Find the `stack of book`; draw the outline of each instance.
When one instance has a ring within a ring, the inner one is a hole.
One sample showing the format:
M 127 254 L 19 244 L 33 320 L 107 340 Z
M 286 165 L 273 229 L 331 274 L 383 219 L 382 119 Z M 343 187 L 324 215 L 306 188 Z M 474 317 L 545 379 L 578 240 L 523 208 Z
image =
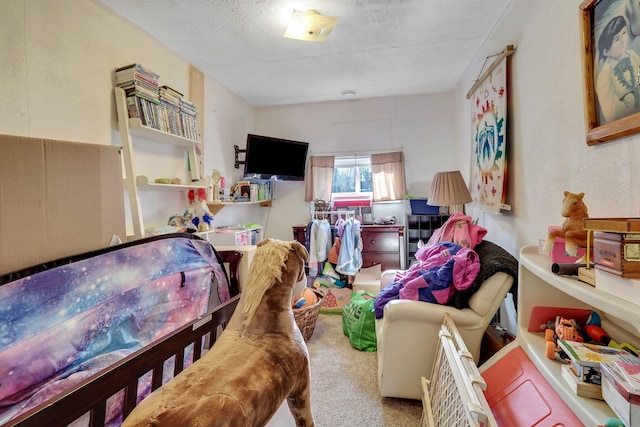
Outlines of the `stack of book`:
M 192 102 L 182 99 L 181 100 L 181 108 L 180 106 L 182 125 L 185 133 L 185 137 L 196 140 L 200 139 L 199 138 L 196 123 L 196 105 Z
M 601 364 L 606 363 L 621 363 L 639 365 L 638 357 L 622 349 L 595 344 L 564 340 L 559 339 L 558 345 L 566 355 L 569 363 L 563 367 L 562 375 L 575 393 L 581 396 L 602 399 L 601 381 Z
M 194 103 L 184 100 L 182 93 L 166 85 L 160 86 L 158 82 L 159 76 L 138 63 L 115 69 L 116 85 L 125 91 L 128 113 L 130 118 L 138 118 L 143 125 L 165 132 L 184 137 L 196 141 L 200 140 L 196 122 L 196 107 Z
M 603 398 L 611 408 L 619 419 L 627 426 L 633 427 L 640 424 L 640 364 L 616 361 L 612 363 L 603 363 L 601 367 L 602 375 L 602 390 Z
M 182 123 L 180 116 L 182 94 L 168 86 L 164 85 L 159 88 L 159 101 L 160 99 L 159 115 L 161 120 L 159 129 L 176 135 L 183 135 Z
M 124 89 L 127 96 L 137 96 L 147 100 L 155 104 L 159 104 L 159 87 L 158 83 L 159 75 L 145 68 L 139 64 L 131 64 L 127 66 L 115 69 L 116 85 Z

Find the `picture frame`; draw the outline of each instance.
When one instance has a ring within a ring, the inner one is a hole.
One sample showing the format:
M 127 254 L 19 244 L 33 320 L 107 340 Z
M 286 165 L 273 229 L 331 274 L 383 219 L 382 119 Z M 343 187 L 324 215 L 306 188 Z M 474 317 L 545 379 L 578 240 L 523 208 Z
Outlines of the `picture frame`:
M 607 59 L 603 52 L 610 51 L 603 46 L 599 46 L 598 38 L 608 26 L 607 19 L 611 16 L 623 16 L 626 21 L 629 40 L 628 49 L 634 53 L 630 55 L 632 67 L 631 71 L 627 70 L 626 74 L 628 83 L 623 80 L 622 84 L 634 86 L 630 91 L 634 93 L 628 97 L 624 94 L 623 99 L 632 104 L 640 102 L 640 64 L 636 64 L 635 54 L 640 55 L 640 15 L 629 14 L 629 9 L 638 6 L 624 7 L 638 2 L 629 2 L 625 0 L 584 0 L 579 7 L 581 16 L 582 32 L 582 48 L 586 127 L 586 144 L 593 145 L 610 141 L 638 133 L 640 129 L 640 107 L 616 107 L 616 100 L 610 102 L 609 89 L 603 89 L 607 78 L 613 81 L 612 67 L 606 63 Z M 630 47 L 631 43 L 637 39 L 637 47 Z M 637 37 L 632 31 L 638 31 Z M 621 112 L 621 108 L 628 108 Z M 613 86 L 614 82 L 608 85 Z

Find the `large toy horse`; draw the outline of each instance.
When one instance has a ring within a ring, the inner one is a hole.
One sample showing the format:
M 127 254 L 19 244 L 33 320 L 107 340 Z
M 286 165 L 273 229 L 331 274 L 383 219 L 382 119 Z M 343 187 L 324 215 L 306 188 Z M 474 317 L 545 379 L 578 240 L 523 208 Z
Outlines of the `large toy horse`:
M 583 220 L 588 217 L 588 210 L 583 201 L 584 193 L 575 194 L 565 190 L 561 215 L 566 218 L 563 223 L 560 229 L 550 231 L 544 247 L 544 251 L 549 251 L 553 246 L 556 238 L 564 238 L 565 242 L 565 252 L 572 256 L 577 256 L 578 251 L 578 247 L 587 247 L 587 232 L 584 228 L 583 224 Z
M 286 399 L 297 426 L 314 427 L 314 422 L 310 406 L 310 384 L 308 350 L 295 321 L 291 307 L 292 290 L 295 284 L 304 277 L 304 263 L 308 258 L 307 250 L 299 243 L 267 239 L 259 243 L 248 273 L 248 280 L 238 306 L 225 330 L 208 353 L 168 383 L 161 387 L 140 403 L 123 423 L 123 427 L 140 426 L 265 426 Z

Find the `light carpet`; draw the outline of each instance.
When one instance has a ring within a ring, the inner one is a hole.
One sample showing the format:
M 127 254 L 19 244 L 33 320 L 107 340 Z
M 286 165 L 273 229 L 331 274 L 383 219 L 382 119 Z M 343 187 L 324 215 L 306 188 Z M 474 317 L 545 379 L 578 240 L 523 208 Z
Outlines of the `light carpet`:
M 384 398 L 379 395 L 377 383 L 377 352 L 364 352 L 353 348 L 342 330 L 342 316 L 338 314 L 325 314 L 321 313 L 318 318 L 314 332 L 307 345 L 310 353 L 312 406 L 316 427 L 354 427 L 358 426 L 405 427 L 420 426 L 422 403 L 417 400 Z

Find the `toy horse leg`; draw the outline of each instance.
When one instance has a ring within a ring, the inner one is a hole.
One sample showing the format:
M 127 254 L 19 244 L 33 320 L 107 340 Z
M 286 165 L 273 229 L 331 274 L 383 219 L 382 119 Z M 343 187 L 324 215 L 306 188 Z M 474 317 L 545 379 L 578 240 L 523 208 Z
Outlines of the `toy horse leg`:
M 572 256 L 577 256 L 578 251 L 578 247 L 587 247 L 587 242 L 586 233 L 583 231 L 567 231 L 565 234 L 565 249 L 566 253 Z
M 543 248 L 543 251 L 548 252 L 552 249 L 556 238 L 564 238 L 564 232 L 561 228 L 556 230 L 552 230 L 548 233 L 548 237 Z
M 315 425 L 310 403 L 310 384 L 308 376 L 305 384 L 296 390 L 286 399 L 291 413 L 295 421 L 297 427 L 314 427 Z

